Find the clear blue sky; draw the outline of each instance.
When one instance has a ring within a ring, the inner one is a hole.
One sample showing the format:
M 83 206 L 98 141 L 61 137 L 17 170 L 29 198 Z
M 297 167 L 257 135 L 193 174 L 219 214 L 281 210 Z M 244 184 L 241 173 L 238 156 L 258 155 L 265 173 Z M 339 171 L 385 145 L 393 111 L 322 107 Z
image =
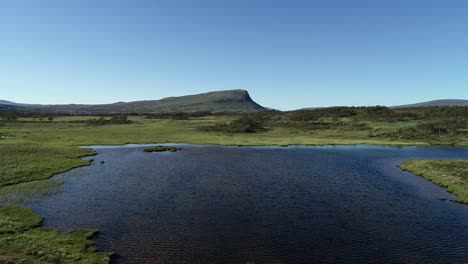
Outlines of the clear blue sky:
M 330 0 L 314 1 L 206 0 L 128 1 L 112 0 L 2 0 L 0 4 L 0 99 L 29 103 L 104 103 L 148 99 L 226 89 L 247 89 L 259 104 L 285 110 L 310 106 L 400 104 L 441 98 L 453 98 L 468 99 L 468 1 L 464 0 Z

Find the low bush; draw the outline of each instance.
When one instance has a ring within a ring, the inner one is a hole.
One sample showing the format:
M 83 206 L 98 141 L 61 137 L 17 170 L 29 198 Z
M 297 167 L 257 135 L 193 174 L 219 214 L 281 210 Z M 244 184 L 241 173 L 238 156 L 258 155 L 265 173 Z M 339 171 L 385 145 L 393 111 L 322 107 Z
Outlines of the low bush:
M 286 120 L 293 121 L 313 121 L 317 120 L 322 117 L 342 118 L 355 116 L 357 114 L 356 110 L 352 107 L 332 107 L 328 108 L 322 108 L 302 110 L 293 111 L 288 113 L 285 117 Z
M 241 133 L 253 133 L 267 130 L 259 122 L 248 116 L 244 116 L 229 123 L 217 123 L 211 126 L 206 126 L 201 128 L 201 130 L 208 131 L 220 132 Z
M 447 120 L 443 120 L 418 124 L 416 128 L 421 131 L 427 134 L 439 135 L 446 135 L 453 136 L 459 134 L 461 129 L 467 128 L 467 123 L 465 120 L 459 119 L 445 119 Z
M 125 115 L 115 115 L 117 116 L 113 116 L 109 119 L 106 119 L 103 117 L 96 119 L 95 118 L 86 120 L 85 122 L 87 125 L 100 126 L 104 125 L 121 124 L 129 124 L 133 122 L 127 119 L 129 118 Z

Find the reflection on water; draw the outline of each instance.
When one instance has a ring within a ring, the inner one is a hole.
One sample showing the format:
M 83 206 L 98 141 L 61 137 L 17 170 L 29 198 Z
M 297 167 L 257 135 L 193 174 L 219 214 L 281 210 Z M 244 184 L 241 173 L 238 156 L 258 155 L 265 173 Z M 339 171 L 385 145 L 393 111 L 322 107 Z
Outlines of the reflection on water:
M 440 158 L 468 158 L 468 149 L 459 148 L 354 146 L 336 147 L 295 147 L 281 148 L 267 147 L 249 148 L 184 145 L 182 151 L 171 153 L 145 153 L 142 146 L 129 146 L 122 148 L 96 148 L 98 154 L 93 165 L 76 169 L 64 174 L 65 180 L 63 191 L 30 205 L 45 218 L 44 225 L 65 230 L 76 228 L 96 228 L 101 231 L 96 241 L 98 249 L 117 253 L 116 263 L 322 263 L 465 263 L 468 255 L 468 206 L 440 201 L 441 197 L 454 198 L 442 189 L 395 167 L 402 160 L 413 157 Z

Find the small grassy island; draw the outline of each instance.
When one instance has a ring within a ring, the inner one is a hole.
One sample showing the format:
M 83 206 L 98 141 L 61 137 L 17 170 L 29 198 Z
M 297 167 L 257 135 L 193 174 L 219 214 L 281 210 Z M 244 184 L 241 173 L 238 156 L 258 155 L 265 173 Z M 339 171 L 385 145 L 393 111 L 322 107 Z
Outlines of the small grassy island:
M 414 174 L 422 177 L 442 187 L 447 188 L 448 191 L 457 195 L 457 202 L 468 204 L 468 160 L 431 160 L 411 159 L 401 163 L 399 166 L 402 170 L 408 171 Z
M 100 264 L 109 263 L 111 254 L 102 252 L 97 252 L 90 238 L 98 231 L 80 229 L 62 233 L 52 229 L 39 227 L 42 222 L 42 218 L 30 209 L 13 205 L 0 205 L 0 263 L 31 263 L 35 264 L 58 263 L 87 263 Z
M 154 146 L 156 147 L 148 148 L 144 149 L 144 152 L 175 152 L 179 150 L 181 150 L 181 148 L 179 148 L 171 146 Z

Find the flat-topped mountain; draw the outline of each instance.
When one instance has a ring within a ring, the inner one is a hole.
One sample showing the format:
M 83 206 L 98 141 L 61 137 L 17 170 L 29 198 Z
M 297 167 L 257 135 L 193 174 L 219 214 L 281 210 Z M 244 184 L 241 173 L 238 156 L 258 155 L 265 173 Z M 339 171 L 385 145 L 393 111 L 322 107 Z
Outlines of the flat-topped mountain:
M 441 106 L 468 106 L 468 100 L 454 99 L 443 99 L 441 100 L 435 100 L 424 102 L 412 104 L 405 105 L 393 106 L 393 108 L 405 108 L 422 107 Z
M 151 100 L 128 102 L 120 102 L 111 104 L 89 105 L 74 104 L 62 105 L 30 105 L 18 104 L 6 101 L 7 103 L 2 105 L 0 100 L 0 111 L 4 110 L 9 111 L 46 112 L 76 114 L 121 113 L 150 113 L 173 112 L 195 112 L 199 111 L 220 112 L 249 112 L 265 110 L 267 109 L 253 101 L 248 92 L 244 90 L 228 90 L 224 91 L 218 91 L 199 94 L 176 97 L 170 97 L 158 100 Z

